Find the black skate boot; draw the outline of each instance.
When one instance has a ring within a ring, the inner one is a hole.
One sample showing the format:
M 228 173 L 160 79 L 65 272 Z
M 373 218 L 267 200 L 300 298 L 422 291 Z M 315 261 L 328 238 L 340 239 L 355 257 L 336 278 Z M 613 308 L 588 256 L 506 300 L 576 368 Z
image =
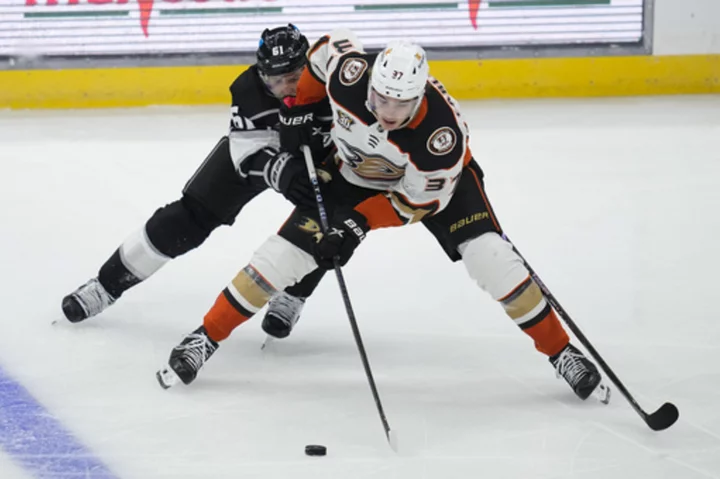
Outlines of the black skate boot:
M 280 339 L 285 338 L 289 335 L 299 318 L 305 303 L 305 299 L 287 294 L 283 291 L 274 295 L 270 300 L 268 306 L 268 310 L 262 322 L 262 328 L 265 333 L 274 338 Z
M 64 297 L 62 301 L 62 309 L 65 316 L 70 322 L 76 323 L 98 314 L 114 303 L 116 299 L 109 294 L 102 285 L 97 278 L 93 278 L 72 293 Z
M 166 389 L 174 385 L 179 380 L 188 386 L 196 377 L 198 372 L 207 360 L 212 356 L 219 346 L 219 344 L 208 337 L 207 332 L 203 325 L 193 332 L 187 335 L 180 344 L 172 350 L 167 366 L 157 372 L 156 376 L 161 386 Z
M 568 344 L 561 352 L 548 359 L 556 370 L 557 375 L 563 377 L 580 399 L 585 400 L 591 395 L 596 396 L 602 403 L 607 404 L 610 398 L 610 390 L 602 381 L 602 377 L 596 366 L 588 359 L 583 354 L 583 353 L 571 344 Z

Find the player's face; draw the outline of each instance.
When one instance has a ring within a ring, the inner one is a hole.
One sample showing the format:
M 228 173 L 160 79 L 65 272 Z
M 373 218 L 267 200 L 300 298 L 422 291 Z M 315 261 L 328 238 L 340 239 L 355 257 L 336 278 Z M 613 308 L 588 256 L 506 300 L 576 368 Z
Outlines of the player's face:
M 285 74 L 268 76 L 261 73 L 260 76 L 267 87 L 273 95 L 280 99 L 290 96 L 295 96 L 298 83 L 304 67 L 297 70 Z
M 370 90 L 369 102 L 370 106 L 383 129 L 390 131 L 400 128 L 413 113 L 418 102 L 419 98 L 404 100 L 395 99 L 378 93 L 373 87 Z

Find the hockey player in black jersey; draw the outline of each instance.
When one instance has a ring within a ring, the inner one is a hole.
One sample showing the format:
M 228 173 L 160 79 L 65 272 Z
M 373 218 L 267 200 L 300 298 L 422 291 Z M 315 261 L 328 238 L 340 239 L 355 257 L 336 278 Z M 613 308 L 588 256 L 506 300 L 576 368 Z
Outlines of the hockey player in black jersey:
M 215 228 L 221 225 L 232 225 L 242 208 L 260 193 L 271 187 L 296 204 L 315 203 L 303 161 L 292 161 L 288 154 L 279 151 L 278 112 L 283 98 L 294 96 L 297 84 L 307 62 L 308 41 L 293 24 L 263 31 L 257 51 L 257 62 L 237 77 L 230 87 L 232 99 L 230 132 L 221 138 L 183 189 L 181 198 L 157 210 L 140 229 L 127 238 L 101 267 L 97 276 L 62 299 L 62 309 L 69 322 L 79 322 L 98 314 L 118 300 L 124 292 L 147 279 L 169 261 L 201 245 Z M 322 276 L 321 272 L 308 275 L 303 281 L 273 296 L 262 328 L 272 337 L 285 337 L 298 319 L 306 297 L 311 294 Z M 331 116 L 328 104 L 324 128 L 317 128 L 312 147 L 318 159 L 329 154 L 331 144 L 328 134 Z M 264 168 L 259 171 L 252 169 L 258 163 Z

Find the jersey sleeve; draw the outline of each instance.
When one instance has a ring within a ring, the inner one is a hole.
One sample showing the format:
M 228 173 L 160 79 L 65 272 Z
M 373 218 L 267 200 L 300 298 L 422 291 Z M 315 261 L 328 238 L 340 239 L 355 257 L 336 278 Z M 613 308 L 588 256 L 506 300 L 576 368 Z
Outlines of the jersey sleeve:
M 266 156 L 272 156 L 276 154 L 280 147 L 279 133 L 272 127 L 277 118 L 278 108 L 265 110 L 251 115 L 244 106 L 244 102 L 250 92 L 239 85 L 233 84 L 230 90 L 232 97 L 230 128 L 228 133 L 230 154 L 236 169 L 242 177 L 247 176 L 245 165 L 253 156 L 262 153 Z
M 392 191 L 389 196 L 392 205 L 403 223 L 413 223 L 421 220 L 425 217 L 441 211 L 449 204 L 462 171 L 463 163 L 462 157 L 450 168 L 433 172 L 422 171 L 412 167 L 408 167 L 402 181 Z
M 351 31 L 347 29 L 338 29 L 320 38 L 309 51 L 308 56 L 308 62 L 310 73 L 320 82 L 324 84 L 337 66 L 341 57 L 349 52 L 364 53 L 362 44 L 355 34 Z
M 463 168 L 471 159 L 468 128 L 459 110 L 457 103 L 447 92 L 440 82 L 431 77 L 424 104 L 421 107 L 422 120 L 411 127 L 417 139 L 409 150 L 409 161 L 402 179 L 393 189 L 390 195 L 391 204 L 403 222 L 412 223 L 439 212 L 446 208 L 453 196 Z
M 308 52 L 308 65 L 301 77 L 298 84 L 295 105 L 306 105 L 319 102 L 327 97 L 327 82 L 338 63 L 340 57 L 349 52 L 364 52 L 361 42 L 352 31 L 345 29 L 338 29 L 318 39 Z

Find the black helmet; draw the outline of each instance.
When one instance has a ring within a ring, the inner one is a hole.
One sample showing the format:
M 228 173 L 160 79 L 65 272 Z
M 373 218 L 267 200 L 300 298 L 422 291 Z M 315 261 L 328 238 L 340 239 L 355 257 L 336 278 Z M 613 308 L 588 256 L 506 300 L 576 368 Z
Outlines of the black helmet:
M 260 72 L 268 76 L 279 75 L 299 69 L 306 61 L 306 53 L 309 47 L 308 41 L 293 24 L 289 24 L 286 26 L 263 30 L 257 52 L 257 65 Z

